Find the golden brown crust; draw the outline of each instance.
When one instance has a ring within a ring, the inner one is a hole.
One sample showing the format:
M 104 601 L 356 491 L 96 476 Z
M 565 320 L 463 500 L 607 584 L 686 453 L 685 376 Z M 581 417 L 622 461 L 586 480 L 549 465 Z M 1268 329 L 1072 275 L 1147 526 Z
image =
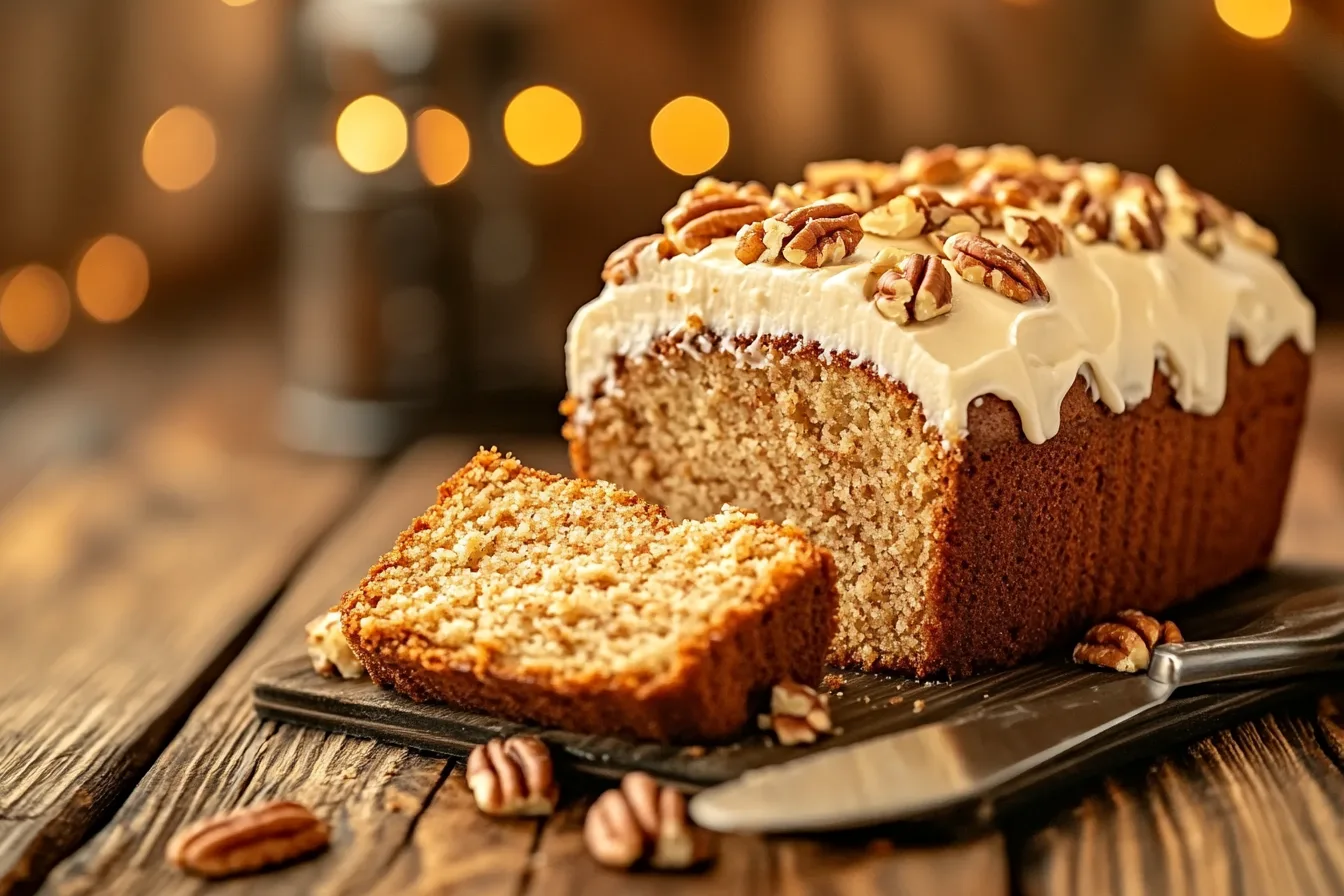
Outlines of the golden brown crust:
M 663 741 L 722 739 L 742 728 L 751 715 L 753 700 L 784 677 L 815 684 L 821 674 L 824 657 L 834 629 L 835 569 L 830 553 L 807 542 L 801 530 L 751 518 L 735 519 L 723 530 L 726 536 L 741 526 L 766 527 L 798 542 L 797 560 L 777 564 L 770 578 L 761 581 L 748 601 L 725 612 L 710 636 L 681 644 L 668 672 L 651 676 L 594 671 L 581 675 L 523 673 L 494 662 L 494 657 L 436 647 L 414 630 L 364 632 L 360 621 L 380 599 L 380 573 L 408 562 L 406 555 L 425 530 L 436 526 L 445 498 L 455 492 L 473 466 L 504 467 L 510 475 L 544 483 L 558 482 L 564 478 L 528 468 L 493 451 L 481 451 L 473 461 L 439 487 L 440 502 L 416 519 L 355 589 L 345 593 L 340 604 L 343 632 L 372 679 L 419 701 L 439 700 L 503 717 L 591 733 L 618 734 Z M 651 526 L 667 525 L 666 512 L 628 492 L 586 481 L 573 487 L 637 509 Z
M 1250 365 L 1239 340 L 1229 347 L 1227 400 L 1211 417 L 1182 411 L 1165 376 L 1155 372 L 1153 396 L 1137 407 L 1116 415 L 1092 400 L 1081 377 L 1063 400 L 1060 433 L 1040 445 L 1027 441 L 1011 403 L 987 395 L 970 409 L 969 437 L 922 474 L 939 479 L 946 492 L 933 527 L 934 567 L 925 592 L 918 651 L 864 659 L 855 652 L 833 651 L 829 661 L 928 676 L 962 676 L 1010 665 L 1070 637 L 1090 623 L 1128 605 L 1154 613 L 1264 564 L 1273 546 L 1303 415 L 1309 360 L 1293 343 L 1284 344 L 1262 365 Z M 900 385 L 880 376 L 868 366 L 849 367 L 852 359 L 824 356 L 816 346 L 790 337 L 768 341 L 772 347 L 826 363 L 836 376 L 864 376 L 892 402 L 911 405 L 919 418 L 917 401 Z M 592 447 L 573 423 L 571 403 L 570 455 L 578 475 L 593 471 Z M 674 343 L 656 343 L 655 351 L 676 352 Z

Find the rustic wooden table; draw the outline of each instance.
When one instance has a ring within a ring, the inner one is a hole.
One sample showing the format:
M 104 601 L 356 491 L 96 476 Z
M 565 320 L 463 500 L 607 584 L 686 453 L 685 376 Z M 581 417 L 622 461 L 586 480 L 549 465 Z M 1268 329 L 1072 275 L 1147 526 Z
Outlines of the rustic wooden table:
M 224 328 L 200 339 L 108 344 L 58 360 L 22 382 L 0 376 L 0 799 L 0 893 L 272 892 L 277 893 L 601 892 L 844 893 L 1344 893 L 1344 721 L 1331 701 L 1268 715 L 1095 785 L 1066 804 L 964 844 L 895 844 L 880 831 L 824 840 L 728 837 L 712 870 L 696 876 L 619 875 L 599 869 L 584 853 L 580 831 L 587 798 L 572 799 L 550 820 L 497 822 L 478 816 L 457 764 L 374 742 L 257 721 L 249 701 L 249 678 L 261 665 L 297 652 L 303 624 L 354 583 L 410 517 L 431 502 L 435 484 L 469 456 L 477 441 L 442 437 L 419 444 L 388 467 L 300 456 L 277 447 L 272 434 L 278 363 L 244 328 Z M 190 819 L 275 796 L 313 805 L 333 825 L 333 846 L 318 859 L 268 874 L 208 886 L 166 867 L 162 856 L 170 835 Z M 1344 331 L 1324 333 L 1317 361 L 1310 420 L 1279 553 L 1286 560 L 1344 564 Z M 565 468 L 557 440 L 515 440 L 506 445 L 537 466 Z

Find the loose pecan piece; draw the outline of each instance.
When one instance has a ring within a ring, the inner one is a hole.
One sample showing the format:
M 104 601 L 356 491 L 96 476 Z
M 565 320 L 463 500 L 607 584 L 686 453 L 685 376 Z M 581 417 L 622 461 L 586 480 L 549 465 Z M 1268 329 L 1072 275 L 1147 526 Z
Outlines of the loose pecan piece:
M 636 278 L 640 272 L 638 268 L 638 258 L 647 248 L 656 244 L 656 256 L 661 261 L 666 260 L 678 254 L 678 250 L 669 238 L 661 234 L 654 234 L 635 238 L 627 242 L 611 253 L 605 262 L 602 272 L 602 281 L 615 285 L 621 285 Z
M 906 152 L 900 164 L 900 174 L 912 182 L 935 185 L 958 183 L 962 178 L 962 167 L 958 161 L 958 149 L 949 143 L 930 149 L 915 146 Z
M 589 852 L 599 863 L 612 868 L 627 869 L 646 859 L 652 868 L 672 870 L 690 868 L 712 856 L 712 840 L 706 832 L 692 825 L 688 818 L 684 796 L 673 788 L 660 786 L 654 778 L 642 772 L 632 772 L 625 776 L 618 787 L 606 791 L 597 799 L 589 810 L 584 822 L 584 840 Z
M 1222 236 L 1207 195 L 1193 188 L 1169 165 L 1162 165 L 1157 172 L 1153 180 L 1165 199 L 1166 210 L 1165 223 L 1170 231 L 1193 245 L 1200 251 L 1211 257 L 1216 257 L 1222 250 Z
M 1060 200 L 1060 218 L 1063 225 L 1070 228 L 1078 239 L 1085 244 L 1090 244 L 1106 238 L 1110 230 L 1110 213 L 1105 202 L 1100 198 L 1094 195 L 1082 179 L 1076 179 L 1064 185 Z
M 349 646 L 342 629 L 340 614 L 334 609 L 311 621 L 305 628 L 307 651 L 314 670 L 322 676 L 350 679 L 362 677 L 365 673 L 364 667 Z
M 1084 162 L 1079 167 L 1079 176 L 1086 186 L 1090 193 L 1099 198 L 1107 198 L 1121 187 L 1122 173 L 1118 167 L 1111 163 L 1104 163 Z
M 841 203 L 822 201 L 746 225 L 738 233 L 736 257 L 745 264 L 776 261 L 780 258 L 811 269 L 842 260 L 853 252 L 863 235 L 859 217 L 850 207 Z
M 481 812 L 497 816 L 545 816 L 553 812 L 559 797 L 551 756 L 545 743 L 533 736 L 518 736 L 505 739 L 496 738 L 474 748 L 468 758 L 465 775 L 466 782 Z
M 1013 251 L 981 236 L 968 233 L 959 233 L 949 237 L 943 247 L 944 254 L 951 260 L 953 267 L 963 279 L 992 288 L 1001 295 L 1021 303 L 1034 299 L 1049 300 L 1048 287 L 1028 262 Z
M 702 178 L 692 189 L 683 193 L 677 204 L 664 215 L 663 222 L 666 234 L 678 250 L 685 254 L 694 254 L 705 248 L 715 239 L 732 236 L 744 225 L 763 219 L 769 215 L 768 204 L 771 197 L 762 185 L 754 183 L 743 184 L 719 181 L 713 178 Z
M 1163 248 L 1165 239 L 1158 210 L 1149 191 L 1142 185 L 1132 184 L 1122 187 L 1112 198 L 1112 238 L 1122 247 L 1131 251 L 1154 251 Z
M 1014 209 L 1007 209 L 1004 214 L 1004 229 L 1009 238 L 1018 244 L 1027 258 L 1033 260 L 1045 260 L 1067 252 L 1067 245 L 1062 229 L 1054 221 L 1039 215 Z
M 327 825 L 301 804 L 284 800 L 259 804 L 202 820 L 178 832 L 168 844 L 166 855 L 168 861 L 176 867 L 203 877 L 218 878 L 255 871 L 313 854 L 327 846 L 329 834 Z
M 792 681 L 783 681 L 772 689 L 770 714 L 759 716 L 758 723 L 762 729 L 773 730 L 780 744 L 786 746 L 815 742 L 820 734 L 831 733 L 832 727 L 827 696 L 819 693 L 811 687 Z
M 1240 211 L 1231 213 L 1231 228 L 1234 235 L 1240 240 L 1272 257 L 1277 254 L 1278 245 L 1276 236 L 1268 229 L 1259 224 L 1249 215 Z
M 1076 663 L 1098 665 L 1117 671 L 1131 673 L 1148 669 L 1152 649 L 1163 643 L 1183 643 L 1184 639 L 1178 627 L 1170 621 L 1162 622 L 1138 610 L 1125 610 L 1117 613 L 1114 620 L 1100 623 L 1090 628 L 1080 643 L 1074 648 L 1073 659 Z

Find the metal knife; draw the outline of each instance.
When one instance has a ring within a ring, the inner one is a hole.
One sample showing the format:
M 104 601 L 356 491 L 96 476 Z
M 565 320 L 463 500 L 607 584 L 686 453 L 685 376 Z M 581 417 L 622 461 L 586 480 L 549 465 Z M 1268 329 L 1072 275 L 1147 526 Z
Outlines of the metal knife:
M 923 726 L 746 773 L 738 779 L 701 792 L 690 801 L 690 815 L 700 826 L 719 831 L 781 832 L 841 829 L 917 817 L 988 796 L 995 788 L 1167 700 L 1181 686 L 1215 682 L 1282 678 L 1320 671 L 1344 659 L 1344 586 L 1334 585 L 1290 597 L 1263 616 L 1226 638 L 1159 646 L 1154 650 L 1147 674 L 1120 676 L 1082 691 L 1056 692 L 960 718 Z

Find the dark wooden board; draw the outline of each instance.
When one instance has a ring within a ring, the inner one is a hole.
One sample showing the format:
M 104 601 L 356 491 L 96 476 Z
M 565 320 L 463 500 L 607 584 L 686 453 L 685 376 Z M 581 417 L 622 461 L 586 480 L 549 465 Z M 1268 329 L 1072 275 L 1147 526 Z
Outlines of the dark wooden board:
M 841 733 L 811 746 L 782 748 L 759 732 L 749 732 L 735 742 L 695 749 L 531 727 L 443 705 L 417 704 L 367 680 L 333 681 L 315 675 L 304 657 L 265 666 L 254 681 L 254 705 L 262 717 L 390 741 L 430 753 L 459 756 L 492 737 L 524 732 L 538 733 L 555 747 L 562 763 L 579 772 L 611 779 L 635 768 L 692 789 L 734 778 L 745 771 L 980 709 L 1005 704 L 1055 689 L 1085 689 L 1117 673 L 1083 669 L 1058 656 L 1017 669 L 950 683 L 922 683 L 894 676 L 836 671 L 829 678 L 833 719 Z M 1211 689 L 1181 694 L 1129 724 L 1010 784 L 996 795 L 994 808 L 1012 808 L 1054 788 L 1199 737 L 1321 686 L 1320 678 L 1251 689 Z M 1282 569 L 1257 575 L 1208 595 L 1175 615 L 1191 640 L 1226 634 L 1277 601 L 1308 588 L 1344 580 L 1340 573 L 1297 569 Z

